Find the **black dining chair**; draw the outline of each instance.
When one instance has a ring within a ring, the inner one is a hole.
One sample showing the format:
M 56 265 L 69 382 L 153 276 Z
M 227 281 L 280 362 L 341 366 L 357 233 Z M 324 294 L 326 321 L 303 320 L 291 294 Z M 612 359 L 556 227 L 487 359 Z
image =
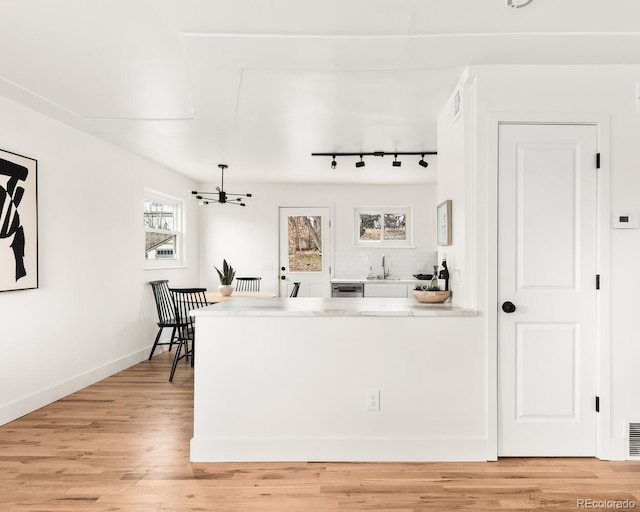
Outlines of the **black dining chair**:
M 237 283 L 236 287 L 236 291 L 260 291 L 260 287 L 261 277 L 235 277 Z
M 175 308 L 168 284 L 168 280 L 157 280 L 149 283 L 152 288 L 156 305 L 158 317 L 157 325 L 159 329 L 150 353 L 148 359 L 151 360 L 158 345 L 169 345 L 169 350 L 171 350 L 174 343 L 177 343 L 176 330 L 178 325 L 175 318 Z M 161 336 L 164 328 L 171 328 L 172 332 L 169 341 L 160 341 Z
M 294 282 L 294 285 L 290 294 L 290 297 L 297 297 L 301 282 Z
M 178 347 L 173 362 L 171 371 L 169 381 L 172 382 L 178 363 L 182 359 L 191 359 L 191 366 L 193 366 L 195 353 L 195 318 L 189 315 L 190 311 L 203 307 L 208 305 L 205 296 L 206 288 L 170 288 L 171 293 L 175 307 L 175 315 L 177 323 L 178 341 L 177 339 Z

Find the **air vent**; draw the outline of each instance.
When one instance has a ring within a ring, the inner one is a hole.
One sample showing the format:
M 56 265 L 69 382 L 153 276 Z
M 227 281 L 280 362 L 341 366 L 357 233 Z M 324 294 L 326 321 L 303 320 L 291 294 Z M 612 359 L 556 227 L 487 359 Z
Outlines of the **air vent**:
M 627 436 L 628 441 L 627 458 L 630 459 L 636 459 L 640 460 L 640 420 L 629 420 L 627 424 Z

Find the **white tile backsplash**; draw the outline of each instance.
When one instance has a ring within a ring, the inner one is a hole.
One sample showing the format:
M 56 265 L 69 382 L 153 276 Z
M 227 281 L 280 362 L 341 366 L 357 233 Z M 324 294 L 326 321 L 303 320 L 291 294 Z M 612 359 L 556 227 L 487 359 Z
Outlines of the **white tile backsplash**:
M 360 248 L 352 249 L 336 250 L 334 265 L 334 277 L 341 279 L 349 278 L 358 279 L 366 278 L 371 271 L 377 276 L 382 274 L 382 256 L 385 256 L 387 269 L 390 273 L 390 277 L 399 278 L 408 278 L 417 273 L 432 273 L 433 267 L 437 262 L 437 252 L 418 251 L 410 249 L 374 249 L 364 250 Z

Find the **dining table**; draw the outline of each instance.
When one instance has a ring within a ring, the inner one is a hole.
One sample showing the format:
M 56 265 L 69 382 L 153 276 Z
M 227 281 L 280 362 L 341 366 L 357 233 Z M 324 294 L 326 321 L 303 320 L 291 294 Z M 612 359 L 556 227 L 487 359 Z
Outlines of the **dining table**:
M 277 293 L 262 291 L 234 291 L 230 296 L 224 296 L 217 290 L 215 291 L 206 291 L 205 295 L 207 302 L 211 304 L 230 301 L 236 298 L 272 298 L 277 297 Z

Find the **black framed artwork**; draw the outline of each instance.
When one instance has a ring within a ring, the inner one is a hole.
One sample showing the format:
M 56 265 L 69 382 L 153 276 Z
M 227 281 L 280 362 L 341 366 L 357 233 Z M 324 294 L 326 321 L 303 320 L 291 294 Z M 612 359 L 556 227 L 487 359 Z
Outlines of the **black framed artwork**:
M 37 204 L 37 160 L 0 149 L 0 291 L 32 289 L 38 287 L 38 227 Z

